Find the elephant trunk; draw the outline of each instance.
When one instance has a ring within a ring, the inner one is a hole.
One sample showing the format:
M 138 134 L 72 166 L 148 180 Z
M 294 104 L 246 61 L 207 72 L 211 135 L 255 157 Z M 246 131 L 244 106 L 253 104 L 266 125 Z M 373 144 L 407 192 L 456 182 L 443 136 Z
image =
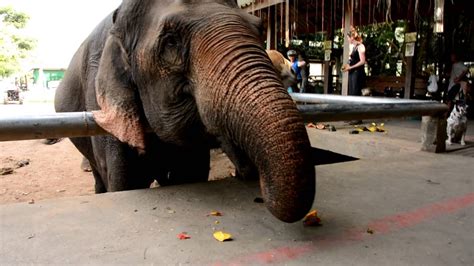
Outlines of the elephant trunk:
M 290 97 L 283 87 L 268 57 L 258 40 L 252 38 L 251 34 L 246 35 L 245 31 L 239 32 L 234 25 L 232 34 L 217 33 L 210 28 L 207 40 L 203 40 L 193 53 L 200 56 L 194 70 L 195 82 L 198 86 L 195 97 L 203 123 L 211 134 L 221 136 L 238 149 L 244 152 L 248 158 L 258 169 L 262 194 L 267 207 L 273 215 L 285 222 L 294 222 L 304 217 L 312 206 L 315 192 L 315 171 L 310 159 L 310 146 L 306 130 L 301 117 Z

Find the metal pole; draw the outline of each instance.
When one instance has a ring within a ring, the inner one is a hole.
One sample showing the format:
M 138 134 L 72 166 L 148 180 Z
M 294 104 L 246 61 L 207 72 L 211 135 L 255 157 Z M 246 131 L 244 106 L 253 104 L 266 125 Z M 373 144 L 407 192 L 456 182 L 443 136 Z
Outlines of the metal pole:
M 292 98 L 296 101 L 314 104 L 304 104 L 296 106 L 302 115 L 305 122 L 316 122 L 331 121 L 373 119 L 418 116 L 423 116 L 422 121 L 421 135 L 422 150 L 436 152 L 446 152 L 445 142 L 446 136 L 446 120 L 443 116 L 448 110 L 447 105 L 433 101 L 381 98 L 354 96 L 320 95 L 291 94 Z
M 319 104 L 304 104 L 296 106 L 302 115 L 304 120 L 308 122 L 325 121 L 339 121 L 357 119 L 371 119 L 416 116 L 426 116 L 439 117 L 447 111 L 447 106 L 438 102 L 430 101 L 352 96 L 346 96 L 296 93 L 291 95 L 295 101 Z M 79 112 L 75 113 L 57 113 L 45 115 L 0 117 L 0 141 L 36 139 L 72 137 L 82 137 L 107 134 L 107 132 L 98 126 L 94 120 L 92 113 L 88 112 Z
M 0 141 L 20 140 L 53 138 L 72 137 L 81 137 L 107 134 L 107 132 L 97 125 L 94 120 L 91 112 L 76 112 L 74 113 L 58 113 L 46 115 L 15 116 L 7 117 L 4 116 L 0 117 Z
M 443 104 L 419 103 L 410 104 L 406 103 L 383 103 L 357 104 L 326 103 L 322 104 L 302 105 L 296 106 L 302 115 L 305 122 L 339 121 L 350 120 L 376 119 L 385 118 L 405 117 L 416 116 L 439 116 L 447 111 L 447 106 Z
M 321 103 L 360 104 L 373 104 L 377 103 L 398 104 L 406 103 L 415 106 L 418 104 L 426 104 L 435 106 L 438 105 L 440 106 L 445 105 L 438 102 L 433 101 L 419 100 L 406 99 L 392 98 L 374 97 L 354 96 L 347 96 L 335 95 L 321 94 L 299 93 L 291 93 L 290 95 L 294 101 L 298 102 L 307 103 Z

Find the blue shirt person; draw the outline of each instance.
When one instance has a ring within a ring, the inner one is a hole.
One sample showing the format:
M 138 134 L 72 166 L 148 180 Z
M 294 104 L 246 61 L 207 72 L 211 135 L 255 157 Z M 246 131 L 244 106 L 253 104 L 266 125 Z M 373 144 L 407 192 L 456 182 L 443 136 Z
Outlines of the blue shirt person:
M 306 62 L 297 58 L 297 52 L 294 50 L 290 50 L 286 53 L 291 63 L 291 68 L 296 77 L 298 85 L 298 88 L 288 88 L 289 93 L 290 92 L 295 92 L 299 90 L 300 92 L 304 92 L 304 87 L 302 86 L 303 82 L 302 68 L 306 66 Z

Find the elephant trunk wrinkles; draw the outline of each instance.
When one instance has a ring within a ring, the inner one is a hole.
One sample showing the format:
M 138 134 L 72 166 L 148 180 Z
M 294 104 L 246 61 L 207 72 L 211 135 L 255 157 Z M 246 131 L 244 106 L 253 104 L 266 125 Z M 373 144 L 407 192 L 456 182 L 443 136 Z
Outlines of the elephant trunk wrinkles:
M 256 40 L 246 42 L 241 40 L 246 36 L 241 32 L 236 35 L 224 35 L 225 42 L 216 37 L 205 47 L 210 47 L 197 52 L 203 55 L 196 72 L 201 72 L 195 76 L 202 77 L 197 83 L 203 85 L 196 92 L 196 100 L 201 114 L 207 114 L 202 119 L 210 133 L 222 136 L 238 148 L 244 151 L 259 171 L 261 191 L 267 207 L 276 217 L 283 221 L 292 222 L 299 220 L 308 212 L 312 205 L 315 192 L 315 171 L 310 159 L 310 146 L 307 134 L 302 120 L 293 102 L 284 89 L 263 49 Z M 209 108 L 219 111 L 211 112 Z

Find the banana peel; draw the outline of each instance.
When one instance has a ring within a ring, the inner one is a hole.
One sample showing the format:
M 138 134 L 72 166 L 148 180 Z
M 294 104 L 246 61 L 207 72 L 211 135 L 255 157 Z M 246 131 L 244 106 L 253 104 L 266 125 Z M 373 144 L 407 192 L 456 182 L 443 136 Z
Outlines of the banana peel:
M 374 125 L 375 127 L 376 132 L 386 132 L 386 130 L 384 128 L 384 123 L 380 123 L 378 126 L 376 123 L 372 123 L 373 127 Z
M 356 130 L 360 132 L 364 131 L 368 131 L 373 133 L 374 132 L 386 132 L 386 130 L 384 128 L 384 123 L 377 124 L 375 123 L 370 123 L 372 124 L 368 127 L 362 127 L 356 126 L 355 129 Z

